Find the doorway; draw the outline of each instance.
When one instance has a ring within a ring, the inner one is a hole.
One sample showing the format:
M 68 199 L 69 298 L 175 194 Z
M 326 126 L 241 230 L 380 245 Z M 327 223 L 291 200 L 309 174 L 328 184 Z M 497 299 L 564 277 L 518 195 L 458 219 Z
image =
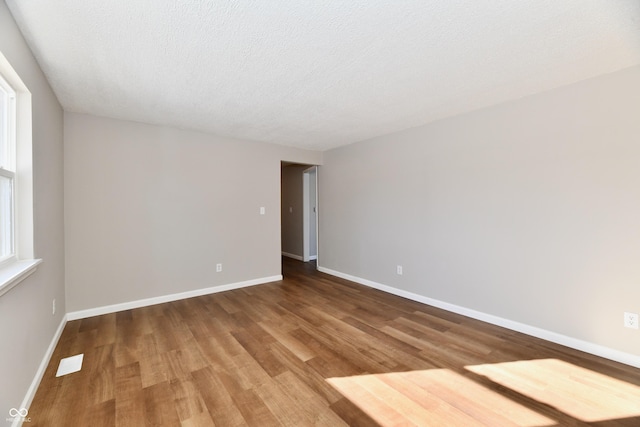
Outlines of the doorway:
M 283 162 L 281 166 L 281 245 L 282 255 L 291 258 L 306 262 L 316 260 L 318 255 L 318 200 L 317 181 L 318 168 L 313 165 L 294 164 Z

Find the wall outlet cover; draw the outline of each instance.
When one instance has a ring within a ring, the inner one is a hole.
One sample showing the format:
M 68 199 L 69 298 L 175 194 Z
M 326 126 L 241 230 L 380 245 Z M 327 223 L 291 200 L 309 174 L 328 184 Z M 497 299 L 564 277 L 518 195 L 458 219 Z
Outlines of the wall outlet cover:
M 628 328 L 637 329 L 639 329 L 639 317 L 637 313 L 625 312 L 624 313 L 624 326 Z

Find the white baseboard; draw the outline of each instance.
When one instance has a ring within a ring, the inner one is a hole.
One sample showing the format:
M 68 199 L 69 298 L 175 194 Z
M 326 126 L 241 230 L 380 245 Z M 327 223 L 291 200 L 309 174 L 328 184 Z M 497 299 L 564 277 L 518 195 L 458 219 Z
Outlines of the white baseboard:
M 67 316 L 64 315 L 46 351 L 37 371 L 27 392 L 23 400 L 20 408 L 29 408 L 32 402 L 46 369 L 67 322 Z M 18 427 L 24 421 L 19 417 L 14 420 L 11 426 L 14 427 Z
M 284 256 L 301 261 L 303 261 L 303 257 L 298 255 L 293 254 L 285 252 L 282 252 L 282 256 Z
M 597 344 L 518 322 L 449 303 L 427 297 L 361 278 L 319 266 L 316 268 L 322 272 L 405 298 L 449 311 L 455 313 L 539 338 L 614 361 L 640 368 L 640 357 Z
M 281 252 L 282 256 L 283 256 L 301 261 L 303 261 L 304 263 L 304 258 L 301 256 L 285 252 Z M 314 255 L 309 257 L 309 260 L 316 260 L 318 256 Z
M 210 294 L 236 289 L 267 283 L 282 280 L 282 275 L 272 276 L 224 285 L 217 286 L 179 293 L 144 299 L 78 311 L 71 312 L 67 313 L 67 321 L 75 320 L 132 309 L 168 302 Z

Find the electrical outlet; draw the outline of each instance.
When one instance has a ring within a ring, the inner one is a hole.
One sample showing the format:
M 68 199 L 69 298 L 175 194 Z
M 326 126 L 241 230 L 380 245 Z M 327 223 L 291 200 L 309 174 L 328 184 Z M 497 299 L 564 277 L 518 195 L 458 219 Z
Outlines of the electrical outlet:
M 52 301 L 52 315 L 55 315 L 56 311 L 56 301 L 54 298 Z
M 402 275 L 403 273 L 403 267 L 401 265 L 397 265 L 397 270 L 396 268 L 397 275 Z
M 219 263 L 217 264 L 216 265 L 216 272 L 221 272 L 222 270 L 222 265 L 223 264 Z
M 260 215 L 265 215 L 266 211 L 265 207 L 260 207 L 259 211 Z
M 624 313 L 624 326 L 628 328 L 637 329 L 639 329 L 639 326 L 638 321 L 639 323 L 638 315 L 637 313 L 625 312 Z

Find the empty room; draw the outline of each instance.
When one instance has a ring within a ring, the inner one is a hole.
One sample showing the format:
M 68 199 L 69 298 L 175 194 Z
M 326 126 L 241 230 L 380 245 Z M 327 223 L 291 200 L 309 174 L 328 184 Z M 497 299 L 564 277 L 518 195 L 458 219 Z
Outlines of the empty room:
M 526 426 L 640 426 L 640 3 L 636 0 L 280 1 L 214 0 L 157 1 L 5 0 L 0 3 L 0 403 L 0 421 L 9 426 Z

